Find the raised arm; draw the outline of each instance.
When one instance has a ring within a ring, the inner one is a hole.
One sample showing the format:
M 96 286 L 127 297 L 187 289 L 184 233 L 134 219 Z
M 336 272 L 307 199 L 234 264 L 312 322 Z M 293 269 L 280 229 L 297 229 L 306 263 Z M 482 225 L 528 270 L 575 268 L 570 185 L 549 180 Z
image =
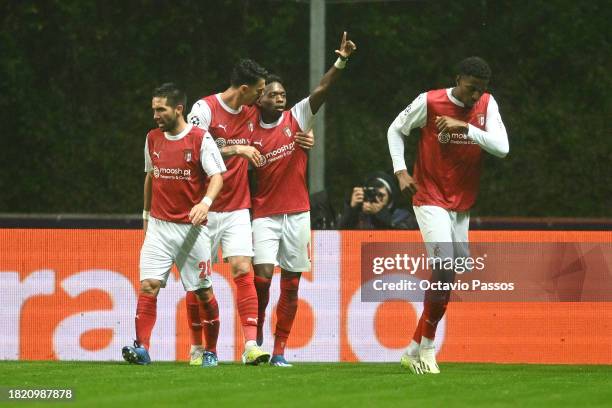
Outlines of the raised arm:
M 347 40 L 347 33 L 344 31 L 341 41 L 340 48 L 334 52 L 338 55 L 338 59 L 334 64 L 323 76 L 319 84 L 312 92 L 309 97 L 310 105 L 313 114 L 316 114 L 325 101 L 330 86 L 339 76 L 344 68 L 349 57 L 356 49 L 356 45 L 351 40 Z

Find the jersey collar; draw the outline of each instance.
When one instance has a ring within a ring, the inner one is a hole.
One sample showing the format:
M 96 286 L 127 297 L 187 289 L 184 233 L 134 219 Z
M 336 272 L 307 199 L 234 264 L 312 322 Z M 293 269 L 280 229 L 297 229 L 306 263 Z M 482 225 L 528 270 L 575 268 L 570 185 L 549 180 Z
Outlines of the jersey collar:
M 193 126 L 193 125 L 189 123 L 185 128 L 183 131 L 176 135 L 170 135 L 164 131 L 164 135 L 167 140 L 176 141 L 181 139 L 185 136 L 192 130 Z
M 223 109 L 229 113 L 233 114 L 237 114 L 241 112 L 242 108 L 242 106 L 241 106 L 237 109 L 233 109 L 229 106 L 222 100 L 221 95 L 220 93 L 219 93 L 215 95 L 220 104 Z
M 271 129 L 276 127 L 280 125 L 283 119 L 285 112 L 283 112 L 279 118 L 275 122 L 269 123 L 264 123 L 260 115 L 260 117 L 259 123 L 261 127 L 265 129 Z
M 460 107 L 465 107 L 464 103 L 459 100 L 452 95 L 452 89 L 454 88 L 448 88 L 446 89 L 447 95 L 448 97 L 451 102 Z

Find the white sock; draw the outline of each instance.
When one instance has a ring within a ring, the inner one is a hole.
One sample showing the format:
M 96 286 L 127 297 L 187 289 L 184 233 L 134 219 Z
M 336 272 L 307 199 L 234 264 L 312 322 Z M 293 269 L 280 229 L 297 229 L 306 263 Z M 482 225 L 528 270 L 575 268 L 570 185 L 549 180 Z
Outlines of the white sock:
M 200 350 L 204 348 L 203 347 L 202 345 L 191 345 L 190 352 L 190 354 L 194 353 L 196 350 Z
M 433 339 L 429 339 L 423 336 L 422 335 L 420 346 L 422 348 L 430 348 L 434 347 L 434 341 Z
M 407 354 L 413 356 L 417 356 L 419 351 L 419 344 L 418 342 L 417 344 L 415 340 L 411 340 L 411 341 L 405 352 Z
M 255 346 L 257 346 L 257 344 L 255 340 L 250 340 L 245 343 L 245 349 L 248 348 Z

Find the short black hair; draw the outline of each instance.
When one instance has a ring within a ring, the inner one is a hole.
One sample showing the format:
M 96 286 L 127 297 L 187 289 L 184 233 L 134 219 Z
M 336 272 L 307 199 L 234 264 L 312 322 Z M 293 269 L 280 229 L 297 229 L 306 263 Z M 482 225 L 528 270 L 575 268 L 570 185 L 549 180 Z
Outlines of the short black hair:
M 273 74 L 270 74 L 266 77 L 265 82 L 266 80 L 266 85 L 276 82 L 283 86 L 284 88 L 284 83 L 281 77 L 277 75 Z
M 186 107 L 187 99 L 185 92 L 180 89 L 175 83 L 169 82 L 161 85 L 156 88 L 153 92 L 153 97 L 163 97 L 167 98 L 167 104 L 170 106 L 175 107 L 179 105 Z
M 460 62 L 457 66 L 457 74 L 465 76 L 472 76 L 481 79 L 485 80 L 489 80 L 491 76 L 491 70 L 488 64 L 485 60 L 481 58 L 476 56 L 472 56 L 465 59 Z
M 238 87 L 244 84 L 251 86 L 256 84 L 261 79 L 265 79 L 268 74 L 267 70 L 251 59 L 241 59 L 233 68 L 230 82 L 232 87 Z

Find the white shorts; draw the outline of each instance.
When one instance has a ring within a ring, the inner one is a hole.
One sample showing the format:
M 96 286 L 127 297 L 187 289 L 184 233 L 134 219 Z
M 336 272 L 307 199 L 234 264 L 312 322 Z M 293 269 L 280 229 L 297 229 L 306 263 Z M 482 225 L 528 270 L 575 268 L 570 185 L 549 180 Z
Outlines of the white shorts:
M 309 212 L 278 215 L 253 219 L 253 237 L 255 252 L 253 264 L 273 264 L 278 265 L 284 270 L 292 272 L 306 272 L 311 270 L 310 251 L 310 243 L 311 233 Z
M 207 226 L 208 226 L 211 242 L 212 259 L 214 263 L 218 262 L 217 256 L 219 248 L 221 246 L 223 260 L 233 256 L 242 256 L 253 257 L 252 231 L 249 210 L 247 209 L 225 212 L 209 212 Z
M 469 220 L 470 216 L 469 211 L 463 212 L 450 211 L 440 207 L 427 205 L 423 206 L 413 206 L 414 211 L 423 239 L 426 244 L 429 257 L 437 256 L 454 258 L 457 257 L 465 257 L 469 256 L 468 240 Z
M 155 279 L 162 282 L 162 288 L 165 285 L 173 264 L 177 265 L 182 283 L 186 291 L 192 291 L 202 288 L 208 288 L 212 286 L 210 263 L 210 240 L 207 227 L 176 223 L 159 220 L 151 217 L 148 222 L 147 231 L 140 255 L 140 280 L 149 279 Z

